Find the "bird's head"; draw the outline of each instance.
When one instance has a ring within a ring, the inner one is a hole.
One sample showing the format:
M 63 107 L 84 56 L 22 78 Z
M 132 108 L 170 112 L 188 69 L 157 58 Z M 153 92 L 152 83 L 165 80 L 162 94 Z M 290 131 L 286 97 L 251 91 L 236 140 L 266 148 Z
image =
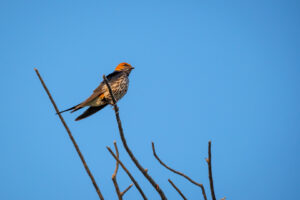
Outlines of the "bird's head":
M 134 69 L 134 67 L 133 67 L 129 64 L 124 62 L 125 63 L 120 63 L 115 69 L 115 71 L 123 71 L 128 73 L 129 74 L 130 73 L 132 69 Z

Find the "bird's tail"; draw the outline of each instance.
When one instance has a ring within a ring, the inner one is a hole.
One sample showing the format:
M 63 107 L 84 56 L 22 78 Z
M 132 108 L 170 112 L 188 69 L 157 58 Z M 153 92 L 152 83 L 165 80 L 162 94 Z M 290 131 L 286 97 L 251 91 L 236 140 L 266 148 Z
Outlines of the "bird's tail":
M 78 121 L 87 117 L 97 112 L 102 109 L 109 104 L 105 104 L 97 107 L 90 107 L 82 114 L 75 119 L 75 121 Z
M 81 104 L 77 104 L 79 105 L 76 105 L 72 107 L 65 110 L 61 111 L 55 114 L 59 114 L 72 110 L 71 113 L 76 111 L 82 108 L 83 107 L 77 107 Z

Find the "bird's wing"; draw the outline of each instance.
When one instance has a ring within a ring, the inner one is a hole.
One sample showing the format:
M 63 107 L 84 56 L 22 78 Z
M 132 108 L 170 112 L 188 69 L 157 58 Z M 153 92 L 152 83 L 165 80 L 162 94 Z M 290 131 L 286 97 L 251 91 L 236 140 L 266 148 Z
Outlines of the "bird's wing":
M 80 104 L 74 109 L 78 108 L 77 109 L 85 106 L 90 102 L 96 98 L 98 97 L 105 92 L 106 87 L 105 87 L 106 85 L 104 81 L 102 81 L 98 87 L 93 91 L 93 94 Z M 107 76 L 108 81 L 110 82 L 114 80 L 114 79 L 120 75 L 120 72 L 119 71 L 115 71 L 113 72 Z
M 119 71 L 115 71 L 111 73 L 106 77 L 109 82 L 111 81 L 120 75 L 120 72 Z M 97 92 L 103 93 L 105 89 L 104 85 L 105 86 L 106 85 L 104 81 L 102 81 L 98 87 L 93 91 L 94 93 Z
M 97 112 L 102 109 L 106 106 L 108 105 L 106 104 L 96 107 L 90 107 L 82 114 L 75 119 L 75 121 L 78 121 L 87 117 Z

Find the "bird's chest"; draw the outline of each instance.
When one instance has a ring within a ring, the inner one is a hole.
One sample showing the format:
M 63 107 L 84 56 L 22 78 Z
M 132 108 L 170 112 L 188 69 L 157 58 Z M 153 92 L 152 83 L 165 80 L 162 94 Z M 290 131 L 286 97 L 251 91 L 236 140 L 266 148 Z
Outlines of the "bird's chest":
M 127 92 L 129 83 L 129 80 L 127 76 L 122 76 L 118 78 L 118 79 L 111 83 L 111 85 L 112 91 L 116 100 L 117 101 L 121 99 Z M 110 95 L 109 96 L 110 98 Z

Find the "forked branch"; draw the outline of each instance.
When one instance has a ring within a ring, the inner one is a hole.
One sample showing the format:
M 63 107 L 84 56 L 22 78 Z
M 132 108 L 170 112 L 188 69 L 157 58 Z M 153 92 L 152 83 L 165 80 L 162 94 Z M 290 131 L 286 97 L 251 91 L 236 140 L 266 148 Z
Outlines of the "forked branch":
M 113 104 L 117 122 L 118 124 L 119 131 L 122 142 L 125 149 L 134 163 L 137 167 L 151 184 L 159 194 L 162 200 L 166 200 L 167 199 L 164 193 L 153 179 L 145 170 L 138 161 L 135 157 L 132 152 L 129 148 L 127 144 L 121 122 L 119 114 L 119 109 L 116 103 L 116 100 L 113 94 L 112 90 L 108 81 L 105 75 L 103 75 L 103 78 L 108 88 L 108 89 L 113 101 Z
M 121 166 L 123 169 L 127 174 L 136 187 L 140 193 L 144 200 L 147 200 L 147 198 L 137 182 L 126 167 L 125 166 L 113 152 L 108 146 L 107 148 L 108 150 L 114 158 Z
M 117 174 L 119 166 L 119 163 L 116 159 L 116 166 L 114 172 L 112 176 L 112 180 L 117 194 L 119 200 L 122 200 L 123 199 L 123 195 L 131 188 L 133 184 L 131 184 L 122 192 L 120 192 L 119 186 L 117 182 Z M 117 141 L 114 141 L 114 145 L 116 153 L 116 156 L 119 160 L 119 153 L 118 148 L 116 142 Z
M 161 161 L 161 160 L 157 155 L 155 149 L 154 143 L 152 141 L 152 148 L 154 157 L 159 161 L 159 163 L 169 170 L 185 178 L 192 183 L 200 187 L 201 188 L 204 199 L 207 200 L 207 198 L 204 186 L 203 185 L 203 184 L 198 183 L 183 173 L 175 170 L 166 165 L 165 163 Z
M 60 114 L 55 102 L 50 93 L 42 78 L 39 73 L 37 69 L 36 68 L 34 69 L 38 77 L 46 92 L 55 110 L 58 115 L 70 138 L 78 154 L 85 169 L 91 180 L 96 191 L 98 195 L 101 200 L 104 200 L 104 198 L 101 193 L 99 188 L 90 170 L 75 140 L 71 132 L 61 114 Z
M 133 185 L 133 183 L 131 184 L 122 192 L 121 191 L 121 196 L 123 196 Z
M 117 178 L 116 178 L 119 166 L 119 164 L 117 160 L 116 162 L 116 166 L 114 172 L 112 176 L 112 180 L 117 194 L 119 200 L 122 200 L 122 196 L 117 182 Z M 116 153 L 117 158 L 119 158 L 119 152 L 115 141 L 114 140 L 114 145 Z

